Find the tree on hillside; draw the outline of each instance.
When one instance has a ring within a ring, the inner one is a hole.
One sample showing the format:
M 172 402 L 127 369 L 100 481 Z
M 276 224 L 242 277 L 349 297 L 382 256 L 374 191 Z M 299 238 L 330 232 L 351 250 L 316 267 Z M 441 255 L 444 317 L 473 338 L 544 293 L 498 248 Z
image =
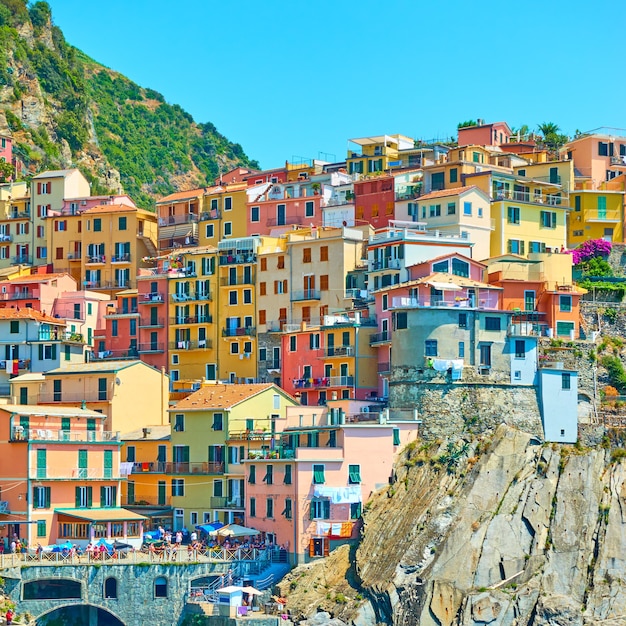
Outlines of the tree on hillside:
M 512 136 L 515 137 L 519 136 L 519 141 L 524 141 L 528 140 L 530 132 L 529 125 L 524 124 L 519 127 L 512 128 Z
M 4 182 L 13 176 L 14 172 L 14 166 L 0 158 L 0 182 Z

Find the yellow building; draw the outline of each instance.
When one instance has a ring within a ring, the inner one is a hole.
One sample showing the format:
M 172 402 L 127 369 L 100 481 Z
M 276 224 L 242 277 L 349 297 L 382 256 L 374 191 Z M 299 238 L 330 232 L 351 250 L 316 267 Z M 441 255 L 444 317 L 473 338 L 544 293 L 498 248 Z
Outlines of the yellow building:
M 30 196 L 28 183 L 24 182 L 8 183 L 0 185 L 0 269 L 29 262 L 29 259 L 32 255 L 32 247 L 33 233 L 30 221 Z
M 172 429 L 172 460 L 171 491 L 174 514 L 174 529 L 215 521 L 245 523 L 245 485 L 242 462 L 247 453 L 247 445 L 242 445 L 246 433 L 275 433 L 278 421 L 285 418 L 286 407 L 298 405 L 296 400 L 274 384 L 205 384 L 197 391 L 179 402 L 170 410 Z
M 219 285 L 219 293 L 217 301 L 217 318 L 220 336 L 217 347 L 217 379 L 233 382 L 253 382 L 257 377 L 257 350 L 256 333 L 257 313 L 255 291 L 257 268 L 257 252 L 262 243 L 262 237 L 248 237 L 221 240 L 218 245 L 219 255 L 218 275 Z
M 231 183 L 233 184 L 216 185 L 205 190 L 204 201 L 204 209 L 200 214 L 198 245 L 203 246 L 212 246 L 217 247 L 219 241 L 225 238 L 242 238 L 247 236 L 247 191 L 248 187 L 246 183 Z
M 194 248 L 188 248 L 169 255 L 167 275 L 168 279 L 168 297 L 169 319 L 168 325 L 169 367 L 172 382 L 187 380 L 217 379 L 217 353 L 221 337 L 218 340 L 219 325 L 215 315 L 219 290 L 217 286 L 217 249 L 209 246 Z
M 32 226 L 35 234 L 31 246 L 25 254 L 31 258 L 34 252 L 35 258 L 30 261 L 36 264 L 43 264 L 51 261 L 51 252 L 48 238 L 50 227 L 47 223 L 47 218 L 57 212 L 62 211 L 65 199 L 90 197 L 90 184 L 78 169 L 68 169 L 42 172 L 33 178 L 31 190 L 31 202 Z M 41 256 L 37 258 L 38 250 Z
M 614 242 L 621 242 L 625 239 L 623 227 L 624 217 L 625 191 L 609 190 L 586 190 L 578 189 L 571 194 L 573 210 L 569 215 L 569 220 L 567 236 L 568 247 L 572 248 L 589 239 L 604 239 Z
M 350 139 L 346 162 L 349 174 L 360 174 L 364 175 L 381 173 L 389 169 L 389 164 L 398 160 L 400 151 L 413 149 L 415 143 L 413 139 L 404 135 L 396 134 Z
M 157 220 L 155 214 L 145 210 L 123 205 L 104 205 L 91 208 L 80 215 L 80 238 L 83 244 L 80 250 L 81 280 L 86 289 L 101 290 L 112 295 L 121 290 L 136 287 L 137 268 L 148 267 L 149 263 L 142 259 L 156 256 Z M 52 247 L 56 250 L 63 248 L 69 251 L 73 236 L 55 226 L 52 237 Z M 66 221 L 70 217 L 54 218 L 54 221 Z
M 171 486 L 168 474 L 168 463 L 171 458 L 171 429 L 169 425 L 151 425 L 121 435 L 122 447 L 121 455 L 123 472 L 127 477 L 127 481 L 122 482 L 121 497 L 121 505 L 149 518 L 151 527 L 156 528 L 160 525 L 171 528 L 172 522 L 171 497 Z
M 19 387 L 12 385 L 11 396 L 28 398 L 28 404 L 62 405 L 89 408 L 105 415 L 105 431 L 125 432 L 156 424 L 166 425 L 169 400 L 169 380 L 167 375 L 139 361 L 126 360 L 79 363 L 68 363 L 39 375 L 34 374 L 29 377 L 19 377 Z M 138 410 L 138 389 L 141 397 L 141 410 Z

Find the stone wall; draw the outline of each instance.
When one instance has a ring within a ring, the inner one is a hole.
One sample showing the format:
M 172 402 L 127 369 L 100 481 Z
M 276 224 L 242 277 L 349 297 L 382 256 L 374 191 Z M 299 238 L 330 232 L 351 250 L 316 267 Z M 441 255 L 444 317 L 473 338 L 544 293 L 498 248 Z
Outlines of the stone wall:
M 101 608 L 111 613 L 125 624 L 173 624 L 172 616 L 180 616 L 183 611 L 188 589 L 192 580 L 206 576 L 217 575 L 225 571 L 227 564 L 207 563 L 140 565 L 48 565 L 7 568 L 0 573 L 6 582 L 5 588 L 12 601 L 16 603 L 18 614 L 28 613 L 38 618 L 54 609 L 73 604 L 85 604 Z M 81 582 L 82 591 L 80 600 L 23 600 L 23 583 L 41 579 L 71 579 Z M 117 579 L 117 599 L 104 599 L 104 581 L 111 576 Z M 168 585 L 166 598 L 154 598 L 154 584 L 157 577 L 165 577 Z
M 405 381 L 395 380 L 390 383 L 390 396 L 393 402 L 392 408 L 415 406 L 422 421 L 421 433 L 425 440 L 453 436 L 464 431 L 479 432 L 493 429 L 503 423 L 541 437 L 543 433 L 538 395 L 534 387 L 463 381 L 459 383 L 427 383 L 417 384 L 413 381 Z

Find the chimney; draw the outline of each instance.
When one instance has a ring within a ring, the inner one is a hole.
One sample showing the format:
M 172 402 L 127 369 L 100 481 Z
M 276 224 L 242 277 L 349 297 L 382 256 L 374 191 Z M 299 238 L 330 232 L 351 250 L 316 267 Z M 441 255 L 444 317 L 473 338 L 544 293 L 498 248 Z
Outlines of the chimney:
M 148 435 L 151 434 L 151 429 L 149 428 L 144 428 L 142 429 L 143 433 L 143 438 L 147 438 Z

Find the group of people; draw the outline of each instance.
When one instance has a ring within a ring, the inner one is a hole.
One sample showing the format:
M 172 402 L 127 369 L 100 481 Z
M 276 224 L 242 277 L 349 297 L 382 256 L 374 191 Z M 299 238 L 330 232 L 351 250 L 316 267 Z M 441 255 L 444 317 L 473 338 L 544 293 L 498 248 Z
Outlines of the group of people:
M 12 537 L 7 536 L 3 538 L 0 538 L 0 554 L 5 553 L 26 553 L 28 550 L 28 545 L 25 539 L 19 539 L 18 535 L 14 533 Z

